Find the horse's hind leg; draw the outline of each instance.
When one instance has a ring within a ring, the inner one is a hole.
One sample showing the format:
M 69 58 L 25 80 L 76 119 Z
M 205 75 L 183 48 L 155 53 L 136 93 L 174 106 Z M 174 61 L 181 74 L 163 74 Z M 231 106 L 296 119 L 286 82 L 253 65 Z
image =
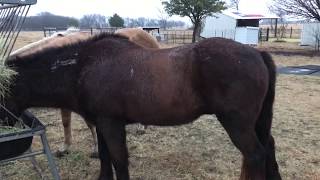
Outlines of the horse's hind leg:
M 96 127 L 90 123 L 86 121 L 85 121 L 88 127 L 89 128 L 92 135 L 93 141 L 93 145 L 92 152 L 90 156 L 92 158 L 98 158 L 98 145 L 97 138 Z
M 257 135 L 260 141 L 265 148 L 266 150 L 266 176 L 268 180 L 281 180 L 281 177 L 279 172 L 279 168 L 276 160 L 275 153 L 275 144 L 274 139 L 270 133 L 270 129 L 268 128 L 267 132 L 266 129 L 260 126 L 258 126 L 265 122 L 261 122 L 257 123 L 256 130 Z
M 231 139 L 233 143 L 241 152 L 243 156 L 243 161 L 240 180 L 266 180 L 265 173 L 265 163 L 266 155 L 265 148 L 261 144 L 258 139 L 256 135 L 254 127 L 255 125 L 255 118 L 249 118 L 248 115 L 242 115 L 240 112 L 235 111 L 217 115 L 218 119 L 227 132 Z
M 63 156 L 64 155 L 69 152 L 69 148 L 70 148 L 72 142 L 71 127 L 71 111 L 69 111 L 65 109 L 61 109 L 61 117 L 64 130 L 64 143 L 59 149 L 56 153 L 56 156 L 59 157 Z
M 109 152 L 110 157 L 111 161 L 116 173 L 117 180 L 128 180 L 129 178 L 128 163 L 128 153 L 126 143 L 126 139 L 125 122 L 120 120 L 116 120 L 105 118 L 98 118 L 96 122 L 97 131 L 98 131 L 102 134 Z M 100 147 L 99 148 L 99 152 L 100 151 Z M 99 147 L 100 143 L 99 141 Z M 100 156 L 100 152 L 99 153 Z

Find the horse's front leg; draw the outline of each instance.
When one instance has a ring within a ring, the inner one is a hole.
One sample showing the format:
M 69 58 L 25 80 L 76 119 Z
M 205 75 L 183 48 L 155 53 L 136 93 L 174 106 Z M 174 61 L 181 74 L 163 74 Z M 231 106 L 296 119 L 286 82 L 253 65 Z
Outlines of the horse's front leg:
M 93 141 L 93 145 L 92 152 L 90 156 L 92 158 L 98 158 L 98 145 L 97 138 L 96 127 L 92 124 L 87 121 L 85 121 L 88 127 L 89 128 L 92 135 Z
M 63 126 L 64 134 L 64 143 L 59 149 L 56 153 L 56 156 L 59 157 L 63 156 L 68 153 L 72 142 L 71 127 L 71 111 L 65 109 L 61 109 L 61 118 Z
M 100 161 L 100 167 L 101 165 L 100 171 L 99 180 L 113 180 L 113 173 L 112 166 L 111 162 L 110 155 L 106 142 L 101 132 L 100 134 L 100 131 L 102 131 L 97 129 L 96 134 L 97 132 L 98 145 L 98 149 Z
M 96 122 L 98 135 L 99 147 L 99 156 L 102 162 L 104 160 L 100 157 L 105 157 L 105 155 L 101 153 L 107 153 L 108 150 L 110 159 L 115 170 L 116 174 L 117 180 L 129 180 L 128 161 L 128 153 L 126 143 L 126 139 L 125 122 L 121 120 L 110 119 L 106 118 L 98 118 Z M 102 135 L 106 144 L 102 147 L 100 141 Z M 106 167 L 100 167 L 109 172 L 107 164 Z M 100 179 L 104 179 L 101 176 L 103 176 L 105 172 L 101 172 L 100 175 Z

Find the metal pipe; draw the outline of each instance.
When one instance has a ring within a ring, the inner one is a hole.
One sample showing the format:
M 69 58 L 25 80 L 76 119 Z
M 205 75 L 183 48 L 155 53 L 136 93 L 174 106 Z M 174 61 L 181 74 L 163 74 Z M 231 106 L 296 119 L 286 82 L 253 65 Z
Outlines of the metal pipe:
M 30 153 L 26 153 L 22 155 L 8 159 L 7 159 L 0 161 L 0 164 L 4 164 L 9 162 L 12 161 L 20 159 L 29 157 L 39 155 L 44 153 L 44 150 L 40 150 L 42 151 L 38 151 Z
M 44 129 L 40 130 L 28 130 L 22 131 L 18 133 L 17 133 L 14 135 L 3 137 L 0 138 L 0 142 L 5 142 L 15 140 L 21 139 L 34 136 L 43 133 Z
M 11 21 L 11 25 L 9 31 L 8 38 L 6 38 L 10 41 L 8 41 L 8 45 L 7 45 L 3 54 L 3 58 L 6 59 L 6 58 L 10 52 L 8 51 L 11 47 L 12 45 L 13 47 L 12 41 L 16 32 L 16 29 L 19 22 L 18 21 L 20 13 L 21 11 L 22 13 L 22 8 L 26 6 L 18 6 L 17 9 L 19 11 L 15 11 L 15 15 L 14 13 L 13 17 Z
M 43 145 L 44 151 L 47 156 L 49 166 L 52 174 L 55 180 L 60 180 L 60 178 L 58 170 L 56 167 L 56 165 L 50 150 L 48 142 L 46 137 L 45 134 L 41 134 L 41 140 Z
M 22 5 L 32 5 L 37 3 L 37 0 L 0 0 L 0 4 L 7 4 Z

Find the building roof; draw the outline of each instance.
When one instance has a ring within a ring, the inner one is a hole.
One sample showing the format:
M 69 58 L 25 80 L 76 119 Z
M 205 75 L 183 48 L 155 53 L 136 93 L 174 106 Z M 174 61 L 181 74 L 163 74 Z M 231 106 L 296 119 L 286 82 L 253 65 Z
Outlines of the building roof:
M 271 14 L 266 14 L 258 13 L 252 14 L 248 13 L 244 13 L 237 11 L 230 11 L 226 10 L 228 11 L 224 11 L 221 13 L 231 17 L 235 19 L 278 19 L 279 17 L 275 15 Z

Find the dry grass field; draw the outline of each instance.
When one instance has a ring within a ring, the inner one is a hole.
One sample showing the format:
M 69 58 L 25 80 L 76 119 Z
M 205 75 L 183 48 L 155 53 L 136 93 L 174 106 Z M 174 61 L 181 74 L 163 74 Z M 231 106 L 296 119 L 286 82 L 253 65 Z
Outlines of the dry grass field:
M 201 116 L 198 121 L 187 125 L 163 128 L 151 126 L 143 134 L 139 133 L 138 125 L 131 125 L 127 127 L 128 134 L 127 138 L 130 155 L 130 172 L 132 179 L 137 180 L 213 180 L 229 180 L 238 179 L 240 172 L 241 155 L 231 143 L 227 135 L 214 116 Z M 284 180 L 320 180 L 320 76 L 278 75 L 276 91 L 276 98 L 274 108 L 274 120 L 272 132 L 276 141 L 277 157 L 281 173 Z M 66 180 L 95 179 L 99 172 L 99 160 L 89 158 L 92 140 L 90 133 L 82 119 L 73 113 L 72 131 L 74 140 L 71 153 L 64 157 L 55 159 L 59 167 L 61 177 Z M 282 66 L 315 64 L 320 65 L 320 55 L 313 53 L 308 49 L 302 48 L 293 43 L 264 43 L 257 48 L 270 51 L 277 65 Z M 63 130 L 58 109 L 31 109 L 41 121 L 47 125 L 47 134 L 51 148 L 54 152 L 63 141 Z M 30 160 L 20 160 L 0 167 L 0 179 L 9 180 L 36 180 L 41 179 L 33 169 Z M 38 38 L 42 35 L 23 33 L 17 44 L 19 46 Z M 46 177 L 51 178 L 44 155 L 37 158 Z M 39 139 L 34 139 L 33 148 L 39 148 Z

